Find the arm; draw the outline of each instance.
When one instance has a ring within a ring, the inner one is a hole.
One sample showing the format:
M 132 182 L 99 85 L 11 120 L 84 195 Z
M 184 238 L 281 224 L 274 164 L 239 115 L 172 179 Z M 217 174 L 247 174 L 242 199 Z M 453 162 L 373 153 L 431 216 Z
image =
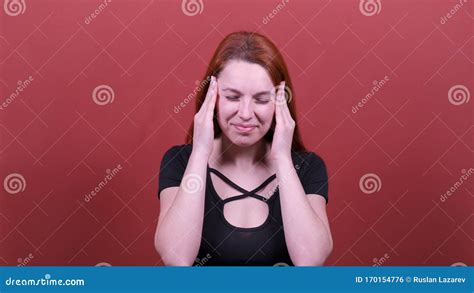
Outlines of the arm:
M 283 80 L 280 84 L 276 98 L 275 114 L 276 124 L 270 157 L 276 166 L 276 173 L 279 186 L 281 207 L 285 238 L 289 254 L 292 261 L 296 266 L 322 265 L 332 250 L 332 239 L 326 214 L 325 199 L 321 196 L 313 194 L 306 195 L 304 189 L 294 168 L 291 155 L 291 149 L 292 139 L 296 123 L 292 117 L 287 104 L 285 90 L 285 83 Z
M 155 246 L 162 259 L 166 265 L 183 266 L 188 266 L 192 265 L 198 253 L 201 241 L 203 223 L 204 209 L 205 188 L 207 167 L 207 158 L 194 152 L 190 156 L 189 161 L 180 186 L 164 189 L 161 194 L 160 213 L 155 238 Z
M 169 265 L 188 266 L 192 265 L 198 254 L 201 241 L 203 224 L 207 171 L 207 165 L 213 146 L 214 139 L 213 120 L 215 105 L 217 97 L 217 81 L 212 75 L 210 85 L 204 101 L 199 111 L 194 117 L 193 149 L 179 187 L 166 188 L 161 193 L 160 214 L 155 239 L 155 246 L 165 264 Z
M 332 251 L 333 244 L 326 213 L 326 203 L 324 197 L 314 194 L 306 195 L 302 185 L 296 172 L 290 156 L 290 158 L 281 158 L 276 164 L 284 229 L 285 237 L 289 253 L 293 263 L 298 266 L 306 266 L 323 265 L 326 259 Z

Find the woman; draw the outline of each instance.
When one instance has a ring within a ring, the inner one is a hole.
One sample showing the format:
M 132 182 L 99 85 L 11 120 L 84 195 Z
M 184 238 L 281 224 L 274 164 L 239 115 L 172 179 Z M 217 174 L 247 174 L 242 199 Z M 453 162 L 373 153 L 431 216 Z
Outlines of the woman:
M 155 238 L 155 246 L 165 265 L 185 266 L 196 265 L 288 265 L 306 266 L 322 265 L 332 250 L 332 239 L 326 212 L 328 193 L 328 182 L 325 164 L 321 158 L 312 152 L 307 152 L 302 144 L 295 121 L 295 104 L 291 100 L 292 84 L 285 62 L 275 45 L 265 37 L 257 33 L 237 32 L 229 35 L 220 43 L 210 63 L 205 76 L 212 78 L 196 99 L 196 112 L 187 144 L 173 146 L 165 154 L 161 163 L 159 181 L 160 212 Z

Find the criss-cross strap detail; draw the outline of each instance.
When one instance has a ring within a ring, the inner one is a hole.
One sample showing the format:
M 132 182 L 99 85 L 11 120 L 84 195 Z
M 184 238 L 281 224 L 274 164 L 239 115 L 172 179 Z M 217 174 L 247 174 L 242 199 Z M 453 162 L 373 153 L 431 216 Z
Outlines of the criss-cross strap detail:
M 219 171 L 213 168 L 210 168 L 209 166 L 209 170 L 214 173 L 219 177 L 225 182 L 230 185 L 235 189 L 245 194 L 246 193 L 248 193 L 248 191 L 242 188 L 229 179 Z
M 231 186 L 235 189 L 243 193 L 243 194 L 227 198 L 223 200 L 224 204 L 228 202 L 244 198 L 250 196 L 259 200 L 266 202 L 268 199 L 255 193 L 262 189 L 266 186 L 272 181 L 276 178 L 276 174 L 272 175 L 256 188 L 250 191 L 248 191 L 245 189 L 239 186 L 232 181 L 224 175 L 219 171 L 213 168 L 209 168 L 209 170 L 214 173 L 225 182 Z

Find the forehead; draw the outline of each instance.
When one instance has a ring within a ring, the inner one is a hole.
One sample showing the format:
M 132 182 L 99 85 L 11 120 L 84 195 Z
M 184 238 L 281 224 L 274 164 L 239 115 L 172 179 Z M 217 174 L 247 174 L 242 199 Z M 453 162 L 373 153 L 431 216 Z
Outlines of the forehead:
M 258 64 L 237 60 L 230 60 L 223 68 L 218 77 L 220 87 L 231 87 L 243 92 L 255 92 L 269 90 L 273 88 L 274 86 L 270 77 L 265 68 Z

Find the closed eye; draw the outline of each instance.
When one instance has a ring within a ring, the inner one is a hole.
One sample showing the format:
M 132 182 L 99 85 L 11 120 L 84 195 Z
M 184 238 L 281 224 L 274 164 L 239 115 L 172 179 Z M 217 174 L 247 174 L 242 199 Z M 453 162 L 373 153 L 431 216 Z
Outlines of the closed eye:
M 254 96 L 256 103 L 261 104 L 267 104 L 271 99 L 271 95 L 267 92 L 262 92 L 264 93 L 259 93 Z
M 271 101 L 269 100 L 271 99 L 266 98 L 257 98 L 255 99 L 257 103 L 262 104 L 266 104 Z
M 227 99 L 233 101 L 240 99 L 239 98 L 239 96 L 226 96 Z

